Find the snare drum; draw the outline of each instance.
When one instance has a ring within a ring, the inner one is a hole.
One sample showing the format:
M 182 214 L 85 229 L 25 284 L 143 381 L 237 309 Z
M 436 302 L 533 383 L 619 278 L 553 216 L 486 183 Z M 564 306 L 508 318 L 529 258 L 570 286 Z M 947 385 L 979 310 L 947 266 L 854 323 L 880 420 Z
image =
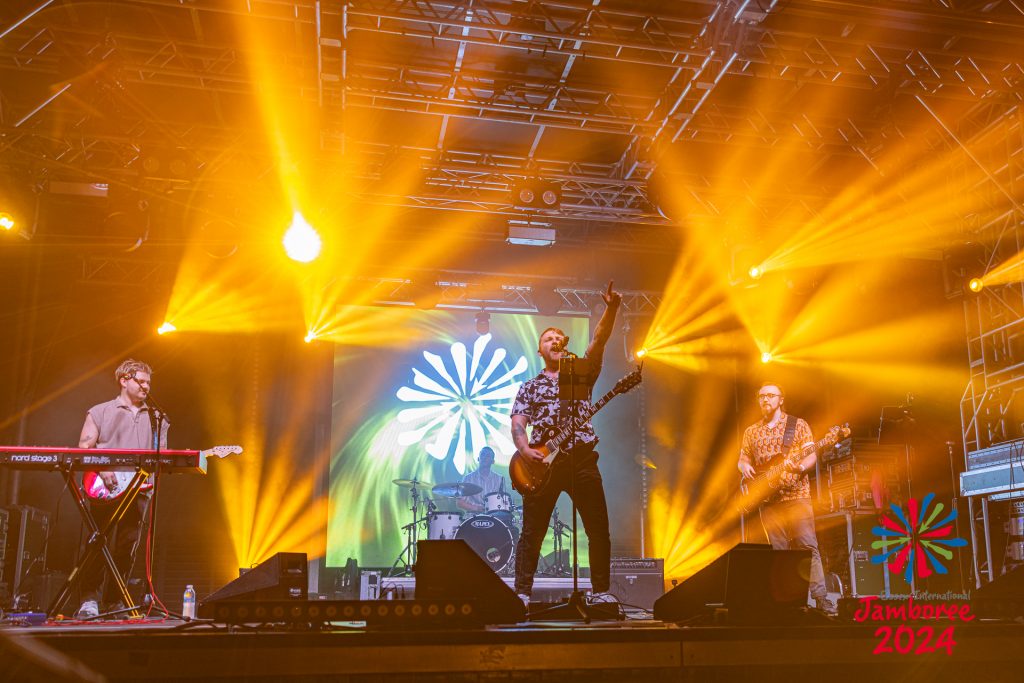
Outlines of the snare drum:
M 507 567 L 512 559 L 518 534 L 514 530 L 497 518 L 489 515 L 476 515 L 465 520 L 457 531 L 455 538 L 465 540 L 470 547 L 496 572 L 500 572 Z
M 433 540 L 449 540 L 454 538 L 461 524 L 461 516 L 459 513 L 445 512 L 439 512 L 435 511 L 428 514 L 428 539 Z

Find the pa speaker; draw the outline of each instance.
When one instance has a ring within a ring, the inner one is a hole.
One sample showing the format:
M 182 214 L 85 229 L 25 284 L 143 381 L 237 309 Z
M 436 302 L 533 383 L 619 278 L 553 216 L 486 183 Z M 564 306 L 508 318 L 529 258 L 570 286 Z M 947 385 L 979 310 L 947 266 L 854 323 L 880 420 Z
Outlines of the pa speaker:
M 204 599 L 203 602 L 231 600 L 306 600 L 308 593 L 308 572 L 307 557 L 305 553 L 277 553 L 272 557 L 241 575 Z
M 1012 570 L 975 590 L 971 597 L 972 610 L 979 618 L 1010 619 L 1024 616 L 1024 567 L 1018 567 Z
M 526 615 L 525 607 L 515 592 L 504 583 L 484 560 L 462 539 L 449 540 L 423 540 L 418 542 L 418 551 L 415 572 L 415 599 L 420 600 L 469 600 L 475 602 L 477 612 L 486 624 L 516 623 L 524 620 Z
M 654 604 L 654 618 L 664 621 L 681 621 L 710 614 L 724 608 L 730 621 L 748 623 L 774 620 L 807 604 L 811 550 L 773 550 L 770 545 L 741 543 L 658 599 Z

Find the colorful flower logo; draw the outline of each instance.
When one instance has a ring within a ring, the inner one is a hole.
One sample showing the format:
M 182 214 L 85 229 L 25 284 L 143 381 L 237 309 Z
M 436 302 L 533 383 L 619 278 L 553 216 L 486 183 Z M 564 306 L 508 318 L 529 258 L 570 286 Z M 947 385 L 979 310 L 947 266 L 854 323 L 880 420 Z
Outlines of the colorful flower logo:
M 462 342 L 451 343 L 446 357 L 424 350 L 422 355 L 427 364 L 422 369 L 413 367 L 412 386 L 402 386 L 395 395 L 406 407 L 397 414 L 397 421 L 401 427 L 397 442 L 404 447 L 420 443 L 428 455 L 438 460 L 451 460 L 460 475 L 465 472 L 473 454 L 486 445 L 491 445 L 499 455 L 499 464 L 504 464 L 515 448 L 509 436 L 511 406 L 522 380 L 517 378 L 528 370 L 527 358 L 520 356 L 513 364 L 506 350 L 500 347 L 488 350 L 492 336 L 486 333 L 476 339 L 470 352 Z
M 883 513 L 880 518 L 880 525 L 873 528 L 873 533 L 881 538 L 872 542 L 872 549 L 885 551 L 871 558 L 871 563 L 880 564 L 888 561 L 890 569 L 896 573 L 903 573 L 908 584 L 912 584 L 915 573 L 919 578 L 925 578 L 934 573 L 947 575 L 948 571 L 940 557 L 947 561 L 952 559 L 953 553 L 949 548 L 966 546 L 967 540 L 960 538 L 954 538 L 952 522 L 957 518 L 957 511 L 953 510 L 940 521 L 935 522 L 946 506 L 939 502 L 928 512 L 935 494 L 929 493 L 920 503 L 915 499 L 909 499 L 906 511 L 894 504 L 890 506 L 895 518 Z

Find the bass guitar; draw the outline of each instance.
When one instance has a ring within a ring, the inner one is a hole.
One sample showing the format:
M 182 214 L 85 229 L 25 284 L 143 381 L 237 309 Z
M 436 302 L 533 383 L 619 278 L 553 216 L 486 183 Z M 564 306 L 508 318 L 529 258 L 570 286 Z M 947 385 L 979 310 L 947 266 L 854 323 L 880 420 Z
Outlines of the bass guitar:
M 137 473 L 133 471 L 124 471 L 104 472 L 86 471 L 83 476 L 83 491 L 90 500 L 100 502 L 113 502 L 123 494 Z M 222 445 L 198 452 L 201 459 L 207 459 L 211 457 L 223 458 L 229 455 L 242 453 L 242 447 L 238 445 Z M 103 474 L 112 475 L 117 479 L 114 487 L 110 488 L 106 485 L 103 478 Z M 152 489 L 152 484 L 147 482 L 140 487 L 139 491 L 146 491 Z
M 545 455 L 542 461 L 534 460 L 518 452 L 513 455 L 509 464 L 509 473 L 513 488 L 522 495 L 533 494 L 543 488 L 550 475 L 550 467 L 566 442 L 579 426 L 587 421 L 617 395 L 626 393 L 642 382 L 641 370 L 639 368 L 621 379 L 615 384 L 614 388 L 593 404 L 580 415 L 559 428 L 551 428 L 545 433 L 543 443 L 535 448 Z
M 851 432 L 848 424 L 832 426 L 822 439 L 799 449 L 796 453 L 777 453 L 767 461 L 754 467 L 755 477 L 742 480 L 738 508 L 743 513 L 751 512 L 762 504 L 770 501 L 777 491 L 784 473 L 788 471 L 787 468 L 807 455 L 832 446 L 849 436 Z

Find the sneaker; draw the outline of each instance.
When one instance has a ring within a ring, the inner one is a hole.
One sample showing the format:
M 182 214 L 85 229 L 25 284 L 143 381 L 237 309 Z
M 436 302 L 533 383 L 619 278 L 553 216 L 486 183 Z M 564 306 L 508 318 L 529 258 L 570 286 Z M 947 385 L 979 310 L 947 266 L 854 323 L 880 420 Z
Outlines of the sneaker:
M 531 599 L 529 595 L 520 593 L 518 596 L 523 603 L 524 607 L 528 612 L 529 608 Z
M 606 591 L 591 593 L 588 597 L 588 604 L 607 603 L 619 604 L 618 598 L 611 593 Z
M 93 600 L 86 600 L 81 605 L 79 609 L 75 614 L 75 618 L 80 620 L 94 618 L 99 615 L 99 610 L 97 601 Z
M 817 609 L 829 615 L 837 615 L 837 606 L 835 602 L 831 600 L 826 596 L 822 596 L 815 599 Z

